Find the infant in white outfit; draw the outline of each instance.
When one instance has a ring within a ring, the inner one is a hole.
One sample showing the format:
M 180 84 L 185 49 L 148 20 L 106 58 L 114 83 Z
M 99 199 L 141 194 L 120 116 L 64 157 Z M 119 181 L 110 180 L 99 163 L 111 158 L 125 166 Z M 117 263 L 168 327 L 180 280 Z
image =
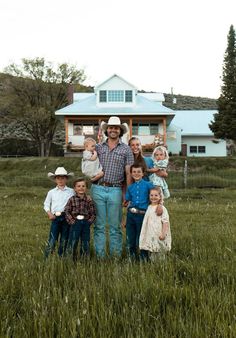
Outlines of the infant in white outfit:
M 96 181 L 100 179 L 100 178 L 104 176 L 104 172 L 102 171 L 102 167 L 99 161 L 98 154 L 97 156 L 97 151 L 95 150 L 96 146 L 96 141 L 92 138 L 86 138 L 84 141 L 84 145 L 85 149 L 83 152 L 83 157 L 81 165 L 81 169 L 83 174 L 87 176 L 92 180 L 90 181 Z

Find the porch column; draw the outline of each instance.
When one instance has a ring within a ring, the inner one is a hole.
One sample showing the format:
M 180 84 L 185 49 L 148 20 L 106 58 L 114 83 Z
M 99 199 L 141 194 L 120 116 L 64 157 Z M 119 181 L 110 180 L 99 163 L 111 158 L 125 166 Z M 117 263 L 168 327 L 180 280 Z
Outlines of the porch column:
M 66 116 L 64 121 L 65 125 L 65 143 L 67 147 L 68 144 L 68 119 Z
M 132 118 L 130 118 L 129 123 L 130 139 L 132 136 Z
M 163 118 L 163 139 L 165 147 L 166 145 L 166 141 L 167 137 L 166 132 L 166 118 Z

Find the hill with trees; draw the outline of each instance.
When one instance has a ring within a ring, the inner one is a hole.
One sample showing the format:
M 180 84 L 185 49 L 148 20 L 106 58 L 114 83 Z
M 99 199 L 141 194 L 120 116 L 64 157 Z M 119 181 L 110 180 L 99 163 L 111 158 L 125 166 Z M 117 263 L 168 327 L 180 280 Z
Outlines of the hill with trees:
M 168 94 L 164 93 L 165 101 L 164 103 L 163 101 L 163 105 L 174 110 L 217 110 L 218 108 L 217 103 L 217 99 L 208 98 L 204 97 L 198 97 L 182 95 L 178 95 Z

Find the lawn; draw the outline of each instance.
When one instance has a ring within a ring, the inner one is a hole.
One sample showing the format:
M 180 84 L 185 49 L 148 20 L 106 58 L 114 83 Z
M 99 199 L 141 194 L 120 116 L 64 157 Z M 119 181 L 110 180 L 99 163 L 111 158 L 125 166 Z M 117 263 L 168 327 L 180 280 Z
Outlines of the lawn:
M 236 191 L 232 189 L 203 189 L 171 190 L 171 198 L 165 203 L 170 215 L 173 244 L 173 248 L 166 260 L 155 264 L 132 264 L 128 261 L 125 249 L 121 260 L 111 259 L 97 262 L 91 242 L 91 261 L 80 261 L 75 265 L 68 259 L 58 259 L 55 255 L 45 262 L 43 258 L 43 252 L 49 231 L 49 222 L 42 208 L 43 201 L 51 183 L 46 181 L 43 185 L 23 184 L 24 173 L 29 174 L 29 162 L 9 160 L 8 164 L 0 162 L 2 184 L 0 192 L 1 207 L 0 238 L 1 253 L 0 258 L 1 269 L 0 276 L 0 337 L 151 337 L 235 337 L 236 325 L 235 279 L 236 273 Z M 40 171 L 44 173 L 53 169 L 47 169 L 48 164 L 31 160 L 31 180 L 40 183 Z M 6 185 L 6 181 L 11 179 L 12 172 L 12 179 L 23 178 L 16 184 Z M 70 162 L 72 170 L 76 170 L 77 162 Z

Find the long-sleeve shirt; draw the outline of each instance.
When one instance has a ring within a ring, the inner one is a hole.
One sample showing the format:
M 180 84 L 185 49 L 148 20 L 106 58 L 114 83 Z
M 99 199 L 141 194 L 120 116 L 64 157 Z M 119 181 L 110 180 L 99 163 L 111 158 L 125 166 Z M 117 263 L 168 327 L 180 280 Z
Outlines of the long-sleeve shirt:
M 44 209 L 47 213 L 49 211 L 55 214 L 55 212 L 64 212 L 64 209 L 67 202 L 69 198 L 75 194 L 74 190 L 73 189 L 66 186 L 62 189 L 56 187 L 48 192 L 46 198 L 44 202 Z
M 125 177 L 125 170 L 126 166 L 132 165 L 134 162 L 134 157 L 130 147 L 119 140 L 118 144 L 111 151 L 108 145 L 107 141 L 102 143 L 98 144 L 96 149 L 98 154 L 99 160 L 102 166 L 104 172 L 104 176 L 98 182 L 107 182 L 112 184 L 116 184 L 121 186 L 124 181 Z
M 148 206 L 149 202 L 149 190 L 155 186 L 150 182 L 143 179 L 139 181 L 135 182 L 129 186 L 128 187 L 126 194 L 126 200 L 131 202 L 130 203 L 129 207 L 137 207 L 135 208 L 146 210 Z
M 67 222 L 71 225 L 75 223 L 77 215 L 81 215 L 85 217 L 83 218 L 88 221 L 91 224 L 95 221 L 96 217 L 96 213 L 94 203 L 91 198 L 84 194 L 83 198 L 77 195 L 71 197 L 68 201 L 65 207 L 65 214 Z

